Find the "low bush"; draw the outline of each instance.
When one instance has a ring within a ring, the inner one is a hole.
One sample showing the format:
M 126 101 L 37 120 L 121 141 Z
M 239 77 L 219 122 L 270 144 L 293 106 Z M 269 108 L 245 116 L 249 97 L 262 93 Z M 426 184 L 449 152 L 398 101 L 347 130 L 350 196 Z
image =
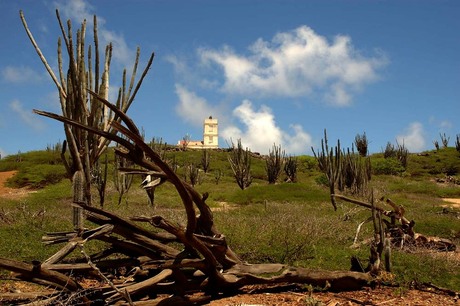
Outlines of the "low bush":
M 228 243 L 243 259 L 252 262 L 279 262 L 319 269 L 348 269 L 350 257 L 354 255 L 364 259 L 369 258 L 369 246 L 364 244 L 357 249 L 351 249 L 357 226 L 369 217 L 369 212 L 346 202 L 339 201 L 336 212 L 331 206 L 326 178 L 311 161 L 315 157 L 301 156 L 297 183 L 268 184 L 266 179 L 254 179 L 253 184 L 245 190 L 240 190 L 233 177 L 227 158 L 228 152 L 212 150 L 209 174 L 202 172 L 204 183 L 195 187 L 199 193 L 209 192 L 207 202 L 214 211 L 214 221 L 218 230 L 226 235 Z M 15 185 L 25 184 L 42 186 L 43 182 L 59 182 L 48 185 L 25 198 L 10 200 L 0 198 L 0 215 L 6 216 L 0 226 L 0 256 L 26 261 L 37 260 L 42 261 L 55 253 L 62 245 L 42 246 L 41 238 L 45 233 L 72 230 L 72 224 L 70 204 L 72 200 L 70 180 L 66 179 L 63 165 L 50 163 L 48 158 L 31 157 L 25 152 L 21 162 L 4 159 L 0 160 L 0 169 L 10 170 L 15 168 L 19 171 Z M 457 185 L 436 183 L 428 171 L 441 164 L 460 165 L 460 159 L 455 149 L 440 149 L 438 153 L 429 152 L 428 156 L 411 155 L 406 173 L 395 158 L 384 159 L 382 154 L 371 155 L 373 174 L 371 183 L 376 199 L 383 195 L 404 206 L 407 218 L 416 220 L 416 232 L 452 239 L 460 244 L 460 232 L 456 215 L 443 213 L 441 197 L 460 197 L 460 189 Z M 178 224 L 185 224 L 186 218 L 179 196 L 171 184 L 164 184 L 156 190 L 157 211 L 153 211 L 144 190 L 139 187 L 141 177 L 136 177 L 129 194 L 129 205 L 117 205 L 116 191 L 110 179 L 107 188 L 107 202 L 103 208 L 125 217 L 140 215 L 148 216 L 157 213 Z M 395 251 L 393 259 L 394 273 L 401 284 L 415 279 L 432 281 L 437 285 L 460 291 L 458 264 L 444 259 L 448 257 L 433 258 L 425 254 L 411 254 Z M 182 165 L 187 161 L 199 161 L 201 152 L 189 150 L 184 152 L 173 152 Z M 359 242 L 372 236 L 372 223 L 367 223 L 360 229 Z M 264 173 L 264 160 L 254 157 L 253 164 L 258 173 Z M 222 175 L 217 186 L 214 171 L 222 169 Z M 157 230 L 148 224 L 140 224 L 151 230 Z M 87 222 L 86 227 L 91 228 L 96 226 Z M 95 191 L 93 201 L 97 203 L 97 195 Z M 93 245 L 94 251 L 98 252 L 98 245 Z
M 401 175 L 405 170 L 403 166 L 401 164 L 396 158 L 388 157 L 390 158 L 371 158 L 372 172 L 373 175 Z

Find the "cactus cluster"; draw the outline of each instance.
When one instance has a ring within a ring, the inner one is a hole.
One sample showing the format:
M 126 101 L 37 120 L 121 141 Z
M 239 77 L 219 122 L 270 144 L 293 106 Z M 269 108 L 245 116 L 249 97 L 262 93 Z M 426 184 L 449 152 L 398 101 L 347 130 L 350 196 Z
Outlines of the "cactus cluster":
M 109 96 L 109 79 L 112 54 L 112 46 L 110 42 L 105 48 L 103 61 L 101 61 L 96 15 L 93 19 L 93 37 L 94 45 L 86 46 L 86 19 L 82 23 L 74 36 L 71 21 L 67 20 L 67 32 L 65 29 L 57 9 L 56 14 L 62 36 L 58 40 L 58 65 L 59 77 L 54 73 L 40 49 L 27 25 L 23 12 L 20 10 L 20 17 L 26 32 L 33 46 L 57 88 L 63 116 L 77 123 L 112 134 L 117 132 L 111 127 L 111 122 L 120 122 L 119 117 L 114 115 L 105 105 L 97 101 L 96 97 L 107 100 Z M 74 125 L 64 123 L 64 129 L 66 137 L 66 141 L 63 146 L 65 152 L 67 144 L 71 157 L 63 160 L 70 178 L 77 171 L 84 171 L 86 178 L 85 194 L 87 204 L 91 206 L 91 194 L 90 189 L 92 168 L 96 166 L 98 160 L 108 147 L 110 140 L 97 134 L 82 129 Z M 127 82 L 127 74 L 125 69 L 122 76 L 122 86 L 118 91 L 118 95 L 116 103 L 118 109 L 126 113 L 133 101 L 152 63 L 154 54 L 152 53 L 144 71 L 139 80 L 135 82 L 140 53 L 140 49 L 138 48 L 129 84 Z M 64 62 L 68 63 L 68 69 L 64 70 Z M 67 53 L 67 60 L 64 59 L 63 53 Z M 45 113 L 35 110 L 36 113 Z
M 314 155 L 317 160 L 319 168 L 327 176 L 331 197 L 331 202 L 335 209 L 337 209 L 336 202 L 334 196 L 336 188 L 341 192 L 346 191 L 350 192 L 352 194 L 358 194 L 365 195 L 367 192 L 367 188 L 368 182 L 371 178 L 371 165 L 369 157 L 363 157 L 361 152 L 357 155 L 352 145 L 352 149 L 342 150 L 340 144 L 340 140 L 337 141 L 337 146 L 329 149 L 326 130 L 324 132 L 324 139 L 321 140 L 321 151 L 316 152 L 312 147 L 312 150 Z

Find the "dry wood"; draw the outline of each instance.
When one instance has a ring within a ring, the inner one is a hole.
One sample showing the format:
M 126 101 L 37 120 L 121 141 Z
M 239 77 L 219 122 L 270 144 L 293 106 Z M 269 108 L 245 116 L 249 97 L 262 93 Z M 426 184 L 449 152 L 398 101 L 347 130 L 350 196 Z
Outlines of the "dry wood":
M 130 296 L 135 296 L 150 289 L 167 278 L 173 274 L 173 270 L 169 269 L 165 269 L 156 275 L 146 280 L 128 286 L 122 288 L 127 291 Z M 115 293 L 112 291 L 106 293 L 107 297 L 106 302 L 110 304 L 122 298 L 119 293 Z
M 67 243 L 67 244 L 51 257 L 44 261 L 43 266 L 47 268 L 48 266 L 60 261 L 66 257 L 68 255 L 74 251 L 77 246 L 78 242 L 76 241 L 71 241 Z
M 126 113 L 133 101 L 153 61 L 153 52 L 137 84 L 135 80 L 140 53 L 138 48 L 129 86 L 126 85 L 126 69 L 123 73 L 123 84 L 118 93 L 116 104 L 108 102 L 109 77 L 112 47 L 109 43 L 105 50 L 105 60 L 100 60 L 96 16 L 94 22 L 95 68 L 92 62 L 92 49 L 88 48 L 88 59 L 85 63 L 85 45 L 86 21 L 83 21 L 74 38 L 71 24 L 68 20 L 66 32 L 57 10 L 57 17 L 69 59 L 68 75 L 64 75 L 61 40 L 58 44 L 59 81 L 50 68 L 29 30 L 21 11 L 21 19 L 34 47 L 59 90 L 62 115 L 36 110 L 35 113 L 63 122 L 72 162 L 65 168 L 81 176 L 81 186 L 75 192 L 74 206 L 79 210 L 84 210 L 88 220 L 100 226 L 87 231 L 79 222 L 75 232 L 65 232 L 46 235 L 43 239 L 45 244 L 66 243 L 59 251 L 47 259 L 43 265 L 20 263 L 0 258 L 0 267 L 18 273 L 18 277 L 35 283 L 51 285 L 63 291 L 84 292 L 77 279 L 96 275 L 108 285 L 88 291 L 102 295 L 103 303 L 123 305 L 122 298 L 130 305 L 141 305 L 145 303 L 138 300 L 147 292 L 152 296 L 162 293 L 170 294 L 168 298 L 156 298 L 144 302 L 149 305 L 187 305 L 209 301 L 209 294 L 218 294 L 253 284 L 305 283 L 331 290 L 355 290 L 367 285 L 373 280 L 369 273 L 342 271 L 325 271 L 291 267 L 279 264 L 266 264 L 252 265 L 244 264 L 228 245 L 225 236 L 216 229 L 212 213 L 206 202 L 208 194 L 199 194 L 193 186 L 182 180 L 161 156 L 144 141 L 139 129 Z M 111 140 L 117 143 L 116 154 L 137 164 L 141 169 L 131 170 L 149 174 L 158 179 L 160 184 L 167 183 L 172 184 L 180 198 L 186 215 L 186 224 L 178 225 L 160 216 L 136 217 L 129 219 L 91 205 L 90 171 Z M 86 253 L 85 244 L 94 239 L 107 243 L 107 247 L 100 252 L 92 255 Z M 82 257 L 74 261 L 64 261 L 78 246 Z M 155 233 L 140 226 L 135 222 L 148 222 L 162 233 Z M 393 217 L 403 220 L 403 210 L 394 205 Z M 87 304 L 91 300 L 83 294 L 76 298 Z M 189 297 L 198 290 L 207 293 L 201 297 Z M 336 174 L 331 172 L 330 179 L 334 186 Z M 335 194 L 331 188 L 331 200 L 335 204 Z M 100 72 L 100 62 L 104 65 Z M 69 276 L 57 271 L 65 271 Z
M 115 291 L 108 288 L 104 289 L 106 302 L 116 302 L 123 298 L 135 304 L 139 295 L 147 289 L 151 292 L 185 295 L 198 290 L 217 293 L 235 289 L 251 284 L 276 284 L 288 282 L 306 283 L 332 290 L 352 290 L 361 288 L 372 281 L 372 276 L 366 273 L 343 271 L 321 271 L 290 267 L 278 264 L 245 265 L 226 243 L 225 236 L 217 231 L 211 211 L 206 204 L 207 194 L 200 195 L 193 187 L 179 178 L 157 153 L 144 143 L 138 129 L 129 117 L 111 103 L 91 93 L 95 98 L 112 110 L 124 125 L 116 121 L 111 123 L 111 128 L 125 136 L 119 136 L 62 116 L 41 111 L 34 111 L 40 115 L 44 115 L 109 139 L 121 144 L 123 148 L 115 152 L 144 168 L 143 173 L 150 173 L 173 185 L 181 198 L 187 217 L 187 224 L 183 226 L 175 224 L 160 216 L 123 218 L 112 213 L 92 206 L 81 204 L 81 208 L 85 210 L 88 220 L 101 226 L 98 231 L 83 231 L 80 238 L 83 242 L 91 238 L 103 241 L 110 245 L 105 251 L 91 259 L 87 256 L 88 263 L 78 263 L 73 266 L 73 273 L 87 271 L 89 266 L 106 276 L 107 261 L 101 260 L 104 256 L 115 252 L 130 257 L 130 262 L 125 264 L 133 271 L 124 276 L 131 280 Z M 135 224 L 135 222 L 148 222 L 153 226 L 164 231 L 163 233 L 154 233 Z M 176 300 L 148 301 L 152 303 L 174 303 L 178 305 L 190 302 L 188 298 L 182 297 Z M 66 232 L 64 235 L 47 238 L 47 242 L 77 239 Z M 72 265 L 55 262 L 49 266 L 54 269 L 69 269 Z M 183 252 L 169 245 L 172 241 L 183 245 Z M 63 249 L 72 249 L 71 244 Z M 53 258 L 63 258 L 62 254 L 57 256 Z M 111 224 L 110 230 L 105 228 Z M 196 214 L 195 208 L 201 213 Z M 267 277 L 267 273 L 273 276 Z
M 386 230 L 381 229 L 377 230 L 380 236 L 378 241 L 383 241 L 385 237 L 384 233 L 386 232 L 393 245 L 402 248 L 408 246 L 414 246 L 421 247 L 443 251 L 456 251 L 456 246 L 452 240 L 443 238 L 423 235 L 424 234 L 415 233 L 414 229 L 415 223 L 414 221 L 410 221 L 404 216 L 405 210 L 403 206 L 397 204 L 390 199 L 386 199 L 386 203 L 394 209 L 390 211 L 379 206 L 368 203 L 341 195 L 333 194 L 333 197 L 373 210 L 391 219 L 389 220 L 382 220 L 387 226 Z M 359 224 L 355 238 L 354 245 L 356 244 L 357 236 L 363 223 L 369 221 L 369 219 Z M 396 224 L 396 221 L 400 221 L 401 224 Z M 380 254 L 382 251 L 376 251 Z
M 334 291 L 355 290 L 363 287 L 371 282 L 372 278 L 371 274 L 349 271 L 336 271 L 314 270 L 303 268 L 298 268 L 290 267 L 278 264 L 260 264 L 258 265 L 236 265 L 230 269 L 224 272 L 224 275 L 230 283 L 234 284 L 238 287 L 245 285 L 258 284 L 289 283 L 304 283 L 323 288 L 329 289 Z M 277 275 L 269 277 L 261 277 L 256 275 L 267 273 L 277 273 Z
M 31 300 L 46 299 L 53 296 L 54 295 L 56 295 L 60 292 L 56 290 L 42 290 L 44 291 L 34 292 L 8 292 L 0 293 L 0 302 L 3 304 L 8 304 L 10 305 L 17 304 Z
M 6 269 L 14 272 L 18 273 L 17 277 L 21 279 L 28 280 L 38 283 L 42 281 L 62 290 L 67 291 L 77 291 L 82 290 L 82 287 L 75 281 L 71 278 L 61 273 L 54 271 L 41 267 L 40 263 L 30 264 L 13 260 L 2 258 L 0 258 L 0 268 Z M 90 302 L 87 297 L 83 296 L 82 295 L 81 300 L 86 303 Z
M 128 268 L 133 267 L 140 266 L 140 261 L 135 258 L 119 258 L 115 259 L 97 260 L 97 266 L 102 270 L 114 269 L 121 268 Z M 79 273 L 84 273 L 91 270 L 92 268 L 88 263 L 84 262 L 77 263 L 63 263 L 47 264 L 46 268 L 50 270 L 59 271 L 63 273 L 66 272 L 73 272 L 77 273 L 76 271 L 80 271 Z
M 160 157 L 157 153 L 144 143 L 137 128 L 129 118 L 106 100 L 96 97 L 102 103 L 108 106 L 125 125 L 114 121 L 110 127 L 124 135 L 124 138 L 61 116 L 40 111 L 35 112 L 97 134 L 122 144 L 124 148 L 116 151 L 120 155 L 137 163 L 143 170 L 124 170 L 151 174 L 160 178 L 165 182 L 173 184 L 181 198 L 187 217 L 187 225 L 178 225 L 160 216 L 139 216 L 128 219 L 92 206 L 81 204 L 80 207 L 85 210 L 88 220 L 100 226 L 96 230 L 84 230 L 78 237 L 70 232 L 47 236 L 46 243 L 67 241 L 68 245 L 50 259 L 49 269 L 63 270 L 72 269 L 73 273 L 85 273 L 91 268 L 112 282 L 111 286 L 98 288 L 103 294 L 105 302 L 123 304 L 122 299 L 133 305 L 143 304 L 138 300 L 146 292 L 153 296 L 157 294 L 175 294 L 174 298 L 158 298 L 144 301 L 149 304 L 188 305 L 192 300 L 186 295 L 199 291 L 217 294 L 240 288 L 245 285 L 260 284 L 302 283 L 336 291 L 360 289 L 373 281 L 372 273 L 345 271 L 325 271 L 291 267 L 280 264 L 264 264 L 254 265 L 244 264 L 228 246 L 224 235 L 218 232 L 213 221 L 212 212 L 206 204 L 207 194 L 200 195 L 193 187 L 179 178 Z M 428 240 L 424 241 L 413 233 L 414 222 L 404 218 L 405 209 L 391 201 L 386 201 L 394 210 L 388 211 L 379 206 L 348 198 L 343 196 L 332 194 L 333 198 L 341 199 L 372 210 L 376 237 L 372 260 L 372 272 L 379 268 L 385 234 L 381 215 L 392 219 L 390 225 L 395 226 L 395 220 L 401 222 L 400 230 L 405 230 L 406 235 L 420 243 L 442 244 L 446 241 Z M 72 241 L 80 245 L 90 239 L 97 239 L 110 245 L 104 251 L 93 256 L 86 256 L 86 261 L 73 264 L 59 263 L 73 247 Z M 114 268 L 123 267 L 132 271 L 122 275 L 126 282 L 122 285 L 116 284 L 109 271 L 110 267 Z M 137 225 L 136 222 L 147 222 L 164 232 L 155 233 Z M 118 254 L 128 257 L 112 263 L 105 257 L 111 254 Z M 182 244 L 182 249 L 171 246 L 172 242 Z M 209 300 L 209 296 L 205 296 L 201 299 Z M 201 213 L 196 215 L 196 209 Z

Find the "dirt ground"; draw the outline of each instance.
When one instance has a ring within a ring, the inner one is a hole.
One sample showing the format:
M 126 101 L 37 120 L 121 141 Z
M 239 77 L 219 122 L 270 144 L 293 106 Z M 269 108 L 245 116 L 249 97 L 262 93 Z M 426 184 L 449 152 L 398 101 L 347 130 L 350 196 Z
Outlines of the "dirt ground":
M 241 306 L 245 305 L 270 306 L 286 306 L 290 305 L 294 306 L 319 305 L 325 306 L 362 305 L 389 305 L 400 306 L 405 305 L 409 306 L 422 305 L 460 305 L 460 301 L 458 297 L 453 297 L 446 294 L 433 291 L 407 290 L 399 288 L 383 287 L 373 289 L 369 288 L 363 290 L 337 293 L 327 292 L 318 293 L 316 292 L 311 294 L 307 291 L 303 292 L 287 290 L 283 292 L 271 292 L 270 288 L 261 286 L 253 287 L 248 286 L 242 293 L 233 296 L 215 300 L 208 304 L 214 306 Z
M 8 179 L 14 176 L 17 172 L 18 171 L 7 171 L 5 172 L 0 172 L 0 198 L 22 198 L 35 191 L 25 188 L 22 188 L 18 189 L 6 187 L 5 184 Z
M 328 292 L 319 292 L 309 293 L 307 289 L 301 290 L 295 287 L 289 285 L 273 287 L 258 285 L 260 286 L 246 286 L 236 294 L 231 296 L 218 298 L 207 304 L 214 306 L 286 306 L 290 305 L 294 306 L 317 305 L 331 306 L 372 305 L 393 305 L 397 306 L 402 305 L 412 306 L 419 305 L 453 305 L 460 306 L 460 296 L 452 296 L 440 291 L 428 287 L 421 290 L 382 286 L 374 289 L 366 288 L 362 290 L 336 293 Z M 0 172 L 0 198 L 24 198 L 32 191 L 25 189 L 17 189 L 9 188 L 4 185 L 7 179 L 16 174 L 15 170 L 6 172 Z M 460 199 L 446 199 L 446 203 L 460 205 Z
M 447 207 L 460 209 L 460 198 L 445 198 L 443 199 L 446 204 L 441 206 L 446 207 Z

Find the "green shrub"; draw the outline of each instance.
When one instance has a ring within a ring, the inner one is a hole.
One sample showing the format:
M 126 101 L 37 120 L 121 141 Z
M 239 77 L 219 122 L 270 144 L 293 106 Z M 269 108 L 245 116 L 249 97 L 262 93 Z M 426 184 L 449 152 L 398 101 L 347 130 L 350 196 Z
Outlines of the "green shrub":
M 306 155 L 304 155 L 298 157 L 299 169 L 301 171 L 309 171 L 318 170 L 318 163 L 315 157 Z
M 412 173 L 416 173 L 420 175 L 425 175 L 429 176 L 438 175 L 448 175 L 452 176 L 458 174 L 460 170 L 460 160 L 457 153 L 455 148 L 449 147 L 447 148 L 441 148 L 438 150 L 429 151 L 418 154 L 412 154 L 407 169 L 408 172 Z
M 402 174 L 405 170 L 404 168 L 399 161 L 395 158 L 371 158 L 372 172 L 373 175 L 398 175 Z
M 51 184 L 55 184 L 67 176 L 65 168 L 61 165 L 40 164 L 36 164 L 29 167 L 27 172 L 25 173 L 21 171 L 11 179 L 10 178 L 9 185 L 11 186 L 18 187 L 22 187 L 41 188 L 47 185 Z
M 227 237 L 228 244 L 242 259 L 252 263 L 263 262 L 279 262 L 317 269 L 343 270 L 348 268 L 350 257 L 355 255 L 364 260 L 369 257 L 369 246 L 364 244 L 358 250 L 350 249 L 358 224 L 369 217 L 369 212 L 341 200 L 335 213 L 330 204 L 328 182 L 324 174 L 319 172 L 314 157 L 304 156 L 299 157 L 300 169 L 297 183 L 268 184 L 266 179 L 255 178 L 251 187 L 243 191 L 235 183 L 228 162 L 228 151 L 211 151 L 210 173 L 203 173 L 203 183 L 195 187 L 199 193 L 210 192 L 206 202 L 214 211 L 214 219 L 217 229 Z M 22 154 L 22 162 L 6 158 L 0 160 L 0 169 L 19 169 L 17 179 L 24 184 L 41 186 L 42 182 L 62 180 L 56 184 L 50 184 L 22 199 L 0 199 L 0 212 L 6 216 L 2 224 L 0 220 L 0 256 L 29 261 L 34 260 L 44 260 L 55 253 L 62 245 L 42 246 L 41 238 L 46 232 L 73 230 L 70 205 L 72 198 L 70 181 L 66 179 L 64 167 L 58 163 L 51 164 L 52 155 L 41 156 L 34 152 Z M 446 166 L 459 167 L 460 159 L 455 148 L 442 148 L 437 152 L 429 152 L 425 155 L 411 154 L 406 173 L 395 158 L 383 159 L 383 153 L 371 155 L 372 167 L 374 171 L 371 184 L 375 189 L 376 198 L 384 194 L 405 207 L 407 219 L 416 221 L 416 233 L 453 239 L 456 244 L 460 243 L 457 215 L 443 213 L 441 197 L 460 197 L 460 188 L 453 184 L 437 184 L 428 171 L 445 172 Z M 460 291 L 458 262 L 449 261 L 449 257 L 444 253 L 435 258 L 430 254 L 407 253 L 395 250 L 393 260 L 394 273 L 401 284 L 415 280 L 431 281 L 437 285 Z M 149 215 L 153 213 L 144 190 L 139 187 L 141 177 L 136 177 L 129 195 L 129 205 L 116 205 L 116 191 L 111 180 L 108 185 L 107 203 L 104 208 L 126 218 L 137 215 Z M 187 217 L 177 192 L 172 185 L 165 183 L 155 193 L 158 204 L 157 213 L 174 223 L 185 225 Z M 202 151 L 188 150 L 184 152 L 167 152 L 176 155 L 182 166 L 192 162 L 199 162 Z M 252 156 L 253 168 L 262 177 L 265 165 L 263 159 Z M 359 235 L 359 241 L 372 237 L 372 223 L 367 223 L 362 228 Z M 214 171 L 222 169 L 222 175 L 217 186 Z M 395 175 L 375 175 L 378 171 Z M 139 224 L 154 231 L 149 224 Z M 100 251 L 99 246 L 95 244 L 94 253 Z M 94 224 L 87 223 L 88 227 L 93 228 Z M 114 159 L 111 153 L 108 159 Z
M 321 174 L 315 178 L 315 181 L 318 185 L 328 187 L 329 185 L 329 181 L 326 175 L 325 174 Z

